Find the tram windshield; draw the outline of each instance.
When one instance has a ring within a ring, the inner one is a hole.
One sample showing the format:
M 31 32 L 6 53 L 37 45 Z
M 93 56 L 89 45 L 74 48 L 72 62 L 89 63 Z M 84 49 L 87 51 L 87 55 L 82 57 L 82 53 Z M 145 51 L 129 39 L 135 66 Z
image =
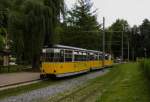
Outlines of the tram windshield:
M 72 50 L 68 50 L 60 49 L 50 48 L 52 49 L 47 49 L 43 50 L 42 57 L 42 61 L 45 62 L 67 62 L 72 61 L 73 50 L 72 52 Z
M 47 62 L 63 62 L 64 58 L 64 54 L 63 51 L 62 51 L 59 49 L 43 49 L 42 56 L 42 61 Z

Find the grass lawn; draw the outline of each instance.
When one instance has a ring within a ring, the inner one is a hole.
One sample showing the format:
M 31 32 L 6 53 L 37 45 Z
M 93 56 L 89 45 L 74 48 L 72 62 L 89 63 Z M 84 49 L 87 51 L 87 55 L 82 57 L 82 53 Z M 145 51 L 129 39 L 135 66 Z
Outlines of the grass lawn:
M 107 86 L 105 87 L 105 91 L 103 92 L 101 96 L 98 97 L 97 102 L 101 101 L 102 102 L 150 102 L 150 82 L 145 76 L 142 71 L 137 64 L 127 64 L 120 66 L 116 69 L 118 69 L 118 73 L 115 74 L 117 75 L 114 75 L 113 79 L 109 81 Z
M 57 96 L 50 99 L 50 102 L 53 100 L 58 100 L 61 102 L 150 102 L 150 82 L 145 76 L 142 71 L 142 69 L 140 69 L 138 64 L 134 63 L 132 63 L 128 64 L 118 65 L 111 69 L 111 71 L 107 74 L 103 76 L 90 81 L 85 85 L 79 88 L 73 90 L 69 92 L 69 91 L 60 95 Z

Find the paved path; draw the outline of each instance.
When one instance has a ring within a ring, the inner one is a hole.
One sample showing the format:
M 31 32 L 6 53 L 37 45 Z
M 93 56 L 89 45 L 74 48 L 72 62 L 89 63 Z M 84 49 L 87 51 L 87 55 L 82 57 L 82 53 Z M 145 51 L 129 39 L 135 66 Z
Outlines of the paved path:
M 21 72 L 19 73 L 14 73 L 4 74 L 0 74 L 0 87 L 12 84 L 17 84 L 18 83 L 30 81 L 39 79 L 40 77 L 40 73 L 25 72 Z

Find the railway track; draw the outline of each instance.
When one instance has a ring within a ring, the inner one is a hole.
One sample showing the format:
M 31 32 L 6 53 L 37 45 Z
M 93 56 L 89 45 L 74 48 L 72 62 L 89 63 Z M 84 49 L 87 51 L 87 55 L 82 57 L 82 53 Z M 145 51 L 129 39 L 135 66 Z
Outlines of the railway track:
M 30 85 L 31 84 L 37 83 L 43 81 L 43 80 L 41 80 L 40 78 L 34 79 L 34 80 L 30 80 L 30 81 L 18 82 L 18 83 L 8 84 L 8 85 L 0 85 L 0 91 L 6 90 L 6 89 L 10 89 L 10 88 L 16 88 L 16 87 L 25 86 L 25 85 Z M 115 64 L 113 66 L 118 64 Z M 119 64 L 119 63 L 118 63 Z M 45 80 L 46 80 L 46 79 Z
M 32 84 L 37 83 L 43 81 L 43 80 L 42 81 L 39 77 L 38 79 L 31 80 L 29 81 L 25 81 L 16 83 L 5 85 L 0 85 L 0 91 L 2 91 L 8 89 L 14 88 L 18 87 Z M 48 79 L 43 79 L 45 80 L 46 80 Z
M 91 95 L 97 94 L 97 91 L 99 91 L 97 86 L 95 89 L 95 85 L 93 87 L 93 83 L 88 83 L 90 84 L 86 84 L 85 86 L 80 87 L 80 88 L 75 90 L 72 92 L 57 99 L 54 97 L 54 99 L 51 99 L 51 102 L 64 102 L 75 101 L 82 102 L 86 100 L 90 97 L 91 97 Z M 97 84 L 99 85 L 100 83 L 95 84 L 98 85 Z M 83 94 L 86 92 L 86 95 Z

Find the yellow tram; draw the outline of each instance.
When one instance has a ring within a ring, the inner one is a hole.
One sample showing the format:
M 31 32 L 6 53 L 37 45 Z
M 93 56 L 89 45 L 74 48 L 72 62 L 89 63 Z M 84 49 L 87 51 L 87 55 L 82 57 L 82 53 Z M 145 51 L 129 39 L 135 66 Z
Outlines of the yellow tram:
M 100 69 L 105 67 L 112 66 L 112 64 L 113 62 L 110 54 L 105 54 L 105 60 L 101 60 L 103 59 L 103 53 L 99 51 L 89 50 L 75 47 L 59 45 L 55 45 L 51 48 L 43 48 L 42 54 L 41 73 L 41 78 L 43 78 L 47 76 L 62 77 L 74 75 L 83 73 L 88 72 L 91 70 Z

